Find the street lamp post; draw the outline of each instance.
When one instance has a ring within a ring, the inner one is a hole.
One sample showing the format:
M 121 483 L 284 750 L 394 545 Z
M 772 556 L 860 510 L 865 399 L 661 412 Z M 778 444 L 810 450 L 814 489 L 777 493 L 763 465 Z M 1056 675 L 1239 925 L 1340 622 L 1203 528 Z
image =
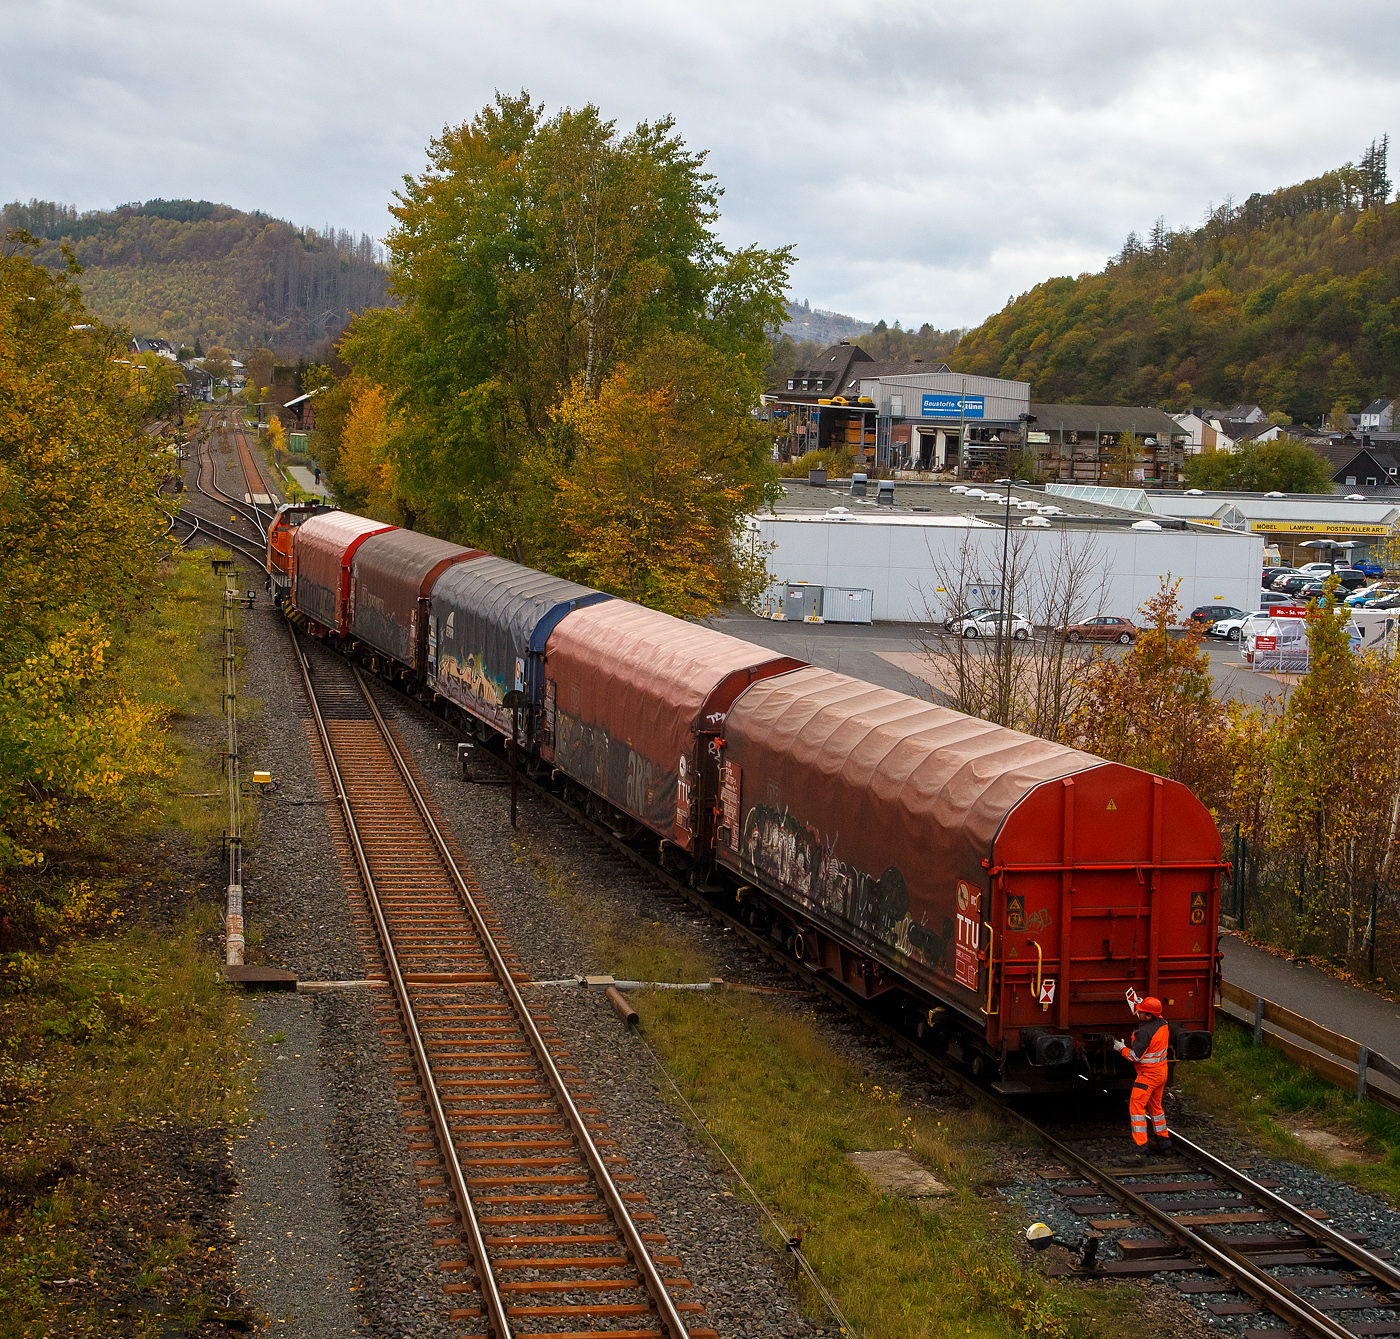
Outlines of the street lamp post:
M 1015 479 L 1009 476 L 995 481 L 999 484 L 1006 484 L 1003 551 L 1001 570 L 998 630 L 999 637 L 998 654 L 1003 661 L 998 703 L 1000 724 L 1008 724 L 1011 684 L 1012 629 L 1010 621 L 1013 615 L 1008 607 L 1011 603 L 1008 579 L 1011 490 L 1013 485 L 1028 484 L 1026 480 Z

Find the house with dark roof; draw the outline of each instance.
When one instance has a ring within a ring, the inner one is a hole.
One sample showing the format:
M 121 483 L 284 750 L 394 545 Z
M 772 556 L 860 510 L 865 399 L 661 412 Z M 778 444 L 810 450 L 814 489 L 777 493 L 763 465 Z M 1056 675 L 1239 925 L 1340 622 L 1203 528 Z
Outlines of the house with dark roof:
M 1333 481 L 1344 488 L 1362 489 L 1400 486 L 1400 459 L 1390 451 L 1377 446 L 1372 446 L 1355 453 L 1347 463 L 1338 469 Z
M 1396 426 L 1394 413 L 1395 401 L 1383 397 L 1375 400 L 1363 408 L 1358 416 L 1358 428 L 1364 432 L 1389 432 Z
M 178 361 L 177 350 L 167 341 L 163 339 L 133 338 L 129 342 L 130 351 L 137 355 L 148 353 L 165 358 L 173 362 Z

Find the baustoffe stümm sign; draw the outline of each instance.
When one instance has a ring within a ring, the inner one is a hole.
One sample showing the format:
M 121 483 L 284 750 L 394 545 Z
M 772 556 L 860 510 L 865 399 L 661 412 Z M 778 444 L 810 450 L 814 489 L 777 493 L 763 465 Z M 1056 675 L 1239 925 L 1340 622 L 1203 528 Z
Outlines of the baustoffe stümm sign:
M 925 418 L 983 418 L 985 411 L 985 396 L 960 396 L 956 394 L 940 393 L 923 393 L 921 405 L 921 416 Z

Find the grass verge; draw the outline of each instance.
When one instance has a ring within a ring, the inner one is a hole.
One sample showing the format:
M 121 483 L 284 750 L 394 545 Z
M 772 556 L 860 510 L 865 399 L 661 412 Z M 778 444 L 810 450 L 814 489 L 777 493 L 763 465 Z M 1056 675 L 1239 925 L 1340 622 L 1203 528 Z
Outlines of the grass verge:
M 253 1084 L 239 999 L 218 975 L 221 914 L 190 890 L 196 875 L 172 866 L 172 854 L 217 838 L 227 809 L 220 759 L 223 715 L 222 586 L 204 554 L 177 554 L 163 567 L 146 607 L 115 644 L 116 673 L 133 698 L 165 707 L 169 742 L 177 761 L 158 805 L 84 834 L 67 856 L 64 875 L 94 888 L 89 924 L 101 924 L 101 937 L 72 938 L 8 956 L 0 973 L 0 1300 L 0 1339 L 47 1335 L 194 1333 L 209 1318 L 248 1328 L 241 1313 L 220 1309 L 209 1299 L 228 1292 L 229 1258 L 218 1203 L 229 1192 L 225 1127 L 245 1120 Z
M 1226 1020 L 1218 1025 L 1212 1059 L 1177 1067 L 1176 1082 L 1193 1111 L 1212 1116 L 1251 1136 L 1265 1151 L 1343 1178 L 1400 1206 L 1400 1115 L 1370 1101 L 1357 1104 L 1353 1095 L 1285 1058 L 1280 1052 L 1264 1046 L 1254 1047 L 1249 1031 Z M 1294 1131 L 1304 1128 L 1334 1135 L 1326 1154 L 1304 1142 Z
M 1077 1288 L 1048 1279 L 1017 1254 L 1022 1217 L 995 1192 L 994 1152 L 1022 1136 L 985 1109 L 940 1111 L 910 1100 L 834 1052 L 818 1028 L 815 1012 L 769 996 L 724 992 L 639 992 L 629 997 L 641 1016 L 642 1035 L 672 1075 L 704 1126 L 780 1220 L 804 1234 L 802 1247 L 858 1332 L 869 1339 L 920 1339 L 948 1335 L 1126 1336 L 1141 1331 L 1137 1289 L 1122 1287 Z M 588 896 L 572 873 L 517 847 L 551 892 L 592 936 L 598 961 L 619 978 L 674 981 L 707 980 L 714 963 L 688 939 L 610 899 Z M 904 1149 L 951 1190 L 929 1210 L 875 1189 L 846 1158 L 850 1151 Z M 816 1295 L 803 1295 L 804 1308 L 815 1317 L 824 1310 Z M 766 1233 L 776 1252 L 784 1245 L 776 1232 Z

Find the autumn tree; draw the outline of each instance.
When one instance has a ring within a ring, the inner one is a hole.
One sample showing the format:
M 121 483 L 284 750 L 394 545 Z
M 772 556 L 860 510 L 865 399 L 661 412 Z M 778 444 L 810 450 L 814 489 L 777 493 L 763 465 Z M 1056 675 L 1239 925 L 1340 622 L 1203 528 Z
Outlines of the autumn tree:
M 582 375 L 555 416 L 578 440 L 570 468 L 557 477 L 556 523 L 564 539 L 563 570 L 581 581 L 676 615 L 703 616 L 724 600 L 756 598 L 765 583 L 763 565 L 744 527 L 745 518 L 767 500 L 771 485 L 766 463 L 768 439 L 763 426 L 749 413 L 748 380 L 736 361 L 689 334 L 644 345 L 629 363 L 616 365 L 593 395 Z
M 1354 951 L 1360 926 L 1359 908 L 1367 903 L 1372 883 L 1387 879 L 1392 868 L 1400 810 L 1400 663 L 1389 653 L 1357 654 L 1351 645 L 1349 609 L 1310 605 L 1306 617 L 1310 668 L 1290 694 L 1283 715 L 1273 774 L 1273 842 L 1313 872 L 1299 879 L 1300 894 L 1316 929 L 1343 922 L 1345 951 Z
M 616 368 L 655 338 L 687 335 L 731 357 L 743 394 L 756 402 L 768 334 L 782 320 L 790 250 L 727 249 L 715 234 L 719 188 L 704 167 L 704 154 L 687 149 L 668 118 L 622 132 L 594 106 L 549 117 L 524 93 L 499 96 L 470 122 L 447 130 L 429 146 L 429 171 L 407 181 L 392 210 L 397 221 L 389 240 L 400 307 L 361 317 L 342 349 L 357 373 L 388 392 L 397 487 L 438 533 L 475 540 L 519 560 L 549 565 L 574 541 L 540 527 L 553 513 L 554 480 L 568 471 L 576 439 L 555 412 L 581 388 L 583 399 L 596 399 Z
M 134 382 L 125 353 L 127 335 L 92 320 L 69 274 L 53 274 L 33 262 L 34 240 L 13 230 L 0 246 L 0 547 L 5 555 L 5 579 L 0 585 L 0 868 L 20 866 L 42 867 L 46 854 L 64 846 L 76 815 L 107 815 L 147 801 L 161 769 L 150 714 L 134 704 L 113 684 L 105 654 L 115 629 L 140 600 L 158 557 L 157 462 L 141 426 L 148 402 Z M 0 877 L 0 948 L 46 918 L 57 895 L 42 879 L 22 896 L 15 880 Z
M 272 381 L 273 366 L 277 363 L 273 351 L 261 346 L 245 356 L 244 361 L 246 374 L 250 385 L 255 385 L 260 388 L 269 386 Z
M 1200 631 L 1192 625 L 1180 636 L 1173 631 L 1180 618 L 1179 579 L 1172 581 L 1168 573 L 1157 592 L 1139 610 L 1144 628 L 1126 654 L 1100 659 L 1083 696 L 1066 723 L 1064 741 L 1093 753 L 1183 782 L 1210 805 L 1221 792 L 1224 709 L 1213 695 L 1213 673 Z

